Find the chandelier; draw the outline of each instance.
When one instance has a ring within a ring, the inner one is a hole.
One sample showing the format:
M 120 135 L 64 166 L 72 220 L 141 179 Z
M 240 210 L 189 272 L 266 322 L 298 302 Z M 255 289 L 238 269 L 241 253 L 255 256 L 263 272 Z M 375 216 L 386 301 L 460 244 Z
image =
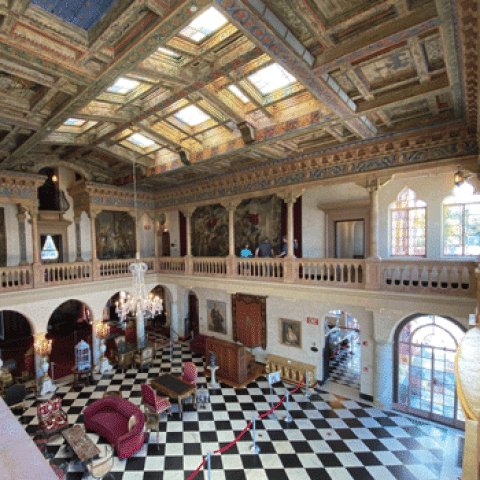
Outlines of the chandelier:
M 119 300 L 116 304 L 116 312 L 119 316 L 124 329 L 126 325 L 126 319 L 127 315 L 136 316 L 141 312 L 146 319 L 162 313 L 163 309 L 162 300 L 158 297 L 151 293 L 147 295 L 144 276 L 148 268 L 144 262 L 140 262 L 140 254 L 138 250 L 138 240 L 136 235 L 137 254 L 136 252 L 136 262 L 131 264 L 129 269 L 132 274 L 133 278 L 132 295 L 128 294 L 124 291 L 120 292 L 120 296 Z M 133 162 L 134 201 L 135 217 L 135 232 L 138 228 L 137 196 L 136 183 L 136 173 L 135 162 Z

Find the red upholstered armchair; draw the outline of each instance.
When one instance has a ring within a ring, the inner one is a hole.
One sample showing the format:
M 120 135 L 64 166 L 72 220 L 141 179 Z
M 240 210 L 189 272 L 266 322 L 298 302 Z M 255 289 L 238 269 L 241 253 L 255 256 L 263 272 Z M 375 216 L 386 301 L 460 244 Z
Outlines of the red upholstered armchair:
M 144 403 L 145 407 L 150 410 L 154 411 L 156 413 L 160 413 L 165 411 L 169 411 L 166 413 L 170 414 L 171 410 L 171 405 L 168 398 L 161 397 L 155 394 L 153 388 L 146 384 L 142 384 L 141 387 Z
M 37 416 L 39 420 L 39 427 L 42 431 L 45 438 L 58 433 L 69 426 L 66 414 L 61 407 L 61 398 L 58 397 L 37 405 Z
M 179 378 L 184 381 L 193 385 L 197 385 L 198 370 L 195 364 L 191 362 L 187 362 L 184 366 L 184 372 Z

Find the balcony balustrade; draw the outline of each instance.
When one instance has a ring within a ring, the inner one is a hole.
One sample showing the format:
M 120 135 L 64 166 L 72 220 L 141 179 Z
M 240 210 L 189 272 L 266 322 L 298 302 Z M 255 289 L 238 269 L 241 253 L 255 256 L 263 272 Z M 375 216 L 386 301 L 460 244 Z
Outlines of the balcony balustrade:
M 182 276 L 230 278 L 245 281 L 279 282 L 292 284 L 353 289 L 363 289 L 403 293 L 434 294 L 475 297 L 477 292 L 476 262 L 458 261 L 390 260 L 326 259 L 282 259 L 215 257 L 151 257 L 141 259 L 148 267 L 146 274 L 160 274 Z M 131 275 L 129 268 L 136 259 L 122 259 L 120 260 L 101 260 L 55 264 L 47 264 L 0 268 L 0 292 L 5 292 L 105 280 L 111 278 L 127 277 Z M 374 283 L 368 284 L 368 278 L 376 278 Z M 369 269 L 374 271 L 374 275 L 368 275 Z

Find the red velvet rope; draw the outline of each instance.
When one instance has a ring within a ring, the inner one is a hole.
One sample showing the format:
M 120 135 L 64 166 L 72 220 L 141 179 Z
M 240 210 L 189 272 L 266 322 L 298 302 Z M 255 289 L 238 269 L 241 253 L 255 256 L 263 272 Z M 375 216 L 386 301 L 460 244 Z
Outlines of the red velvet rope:
M 227 445 L 218 450 L 214 451 L 213 454 L 220 454 L 224 452 L 234 446 L 244 435 L 252 425 L 253 421 L 250 421 L 247 425 L 237 437 L 231 442 Z M 275 410 L 285 401 L 286 393 L 279 402 L 272 408 L 268 411 L 258 417 L 260 419 L 271 414 Z M 189 476 L 187 480 L 192 480 L 200 470 L 204 466 L 207 461 L 205 458 L 203 461 L 193 473 Z M 299 388 L 303 386 L 303 383 L 306 378 L 304 376 L 297 386 L 289 393 L 291 394 L 295 393 Z M 314 386 L 319 382 L 315 382 Z

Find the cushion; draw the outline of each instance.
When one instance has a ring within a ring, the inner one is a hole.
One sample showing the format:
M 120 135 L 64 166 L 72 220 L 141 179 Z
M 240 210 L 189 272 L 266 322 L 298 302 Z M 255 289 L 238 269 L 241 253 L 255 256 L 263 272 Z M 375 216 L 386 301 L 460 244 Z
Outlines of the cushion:
M 128 429 L 128 423 L 127 419 L 122 415 L 115 412 L 101 412 L 96 414 L 92 418 L 92 420 L 102 427 L 106 431 L 126 432 Z
M 128 423 L 128 431 L 130 431 L 135 427 L 136 423 L 136 419 L 135 415 L 133 415 L 129 418 Z

